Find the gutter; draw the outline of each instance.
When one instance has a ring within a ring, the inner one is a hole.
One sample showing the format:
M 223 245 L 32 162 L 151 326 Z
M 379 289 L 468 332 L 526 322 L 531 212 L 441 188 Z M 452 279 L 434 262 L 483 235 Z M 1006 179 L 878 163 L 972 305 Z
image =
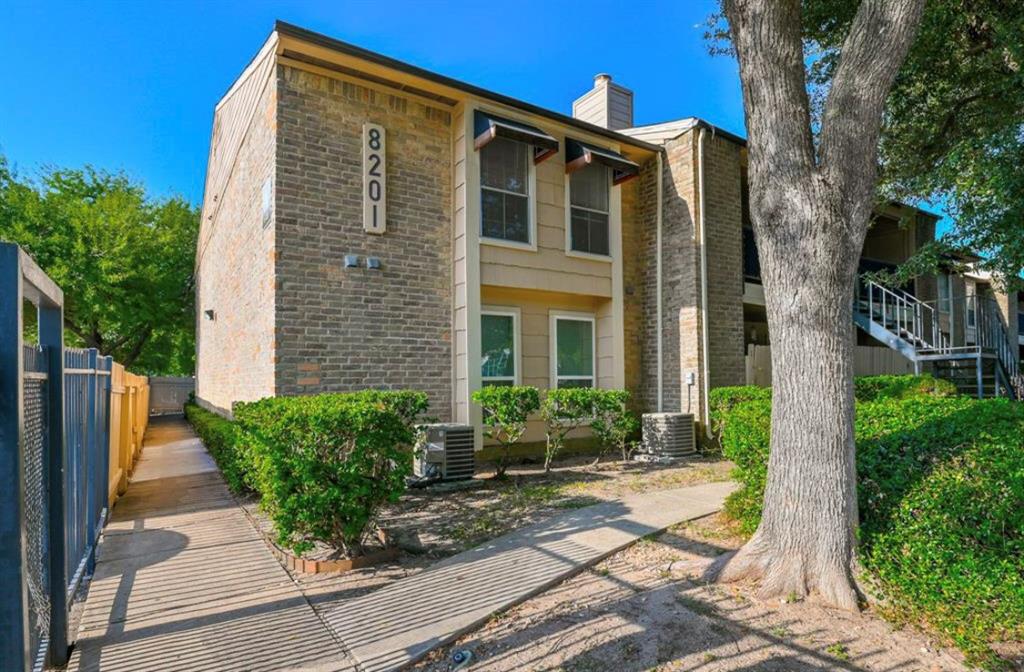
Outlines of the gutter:
M 699 230 L 701 289 L 702 368 L 702 381 L 703 401 L 701 411 L 706 436 L 709 440 L 713 439 L 710 427 L 709 394 L 710 389 L 709 380 L 709 343 L 707 273 L 707 259 L 705 221 L 704 153 L 704 142 L 706 130 L 702 125 L 699 132 L 698 141 L 698 177 L 699 205 L 698 210 Z
M 664 412 L 663 402 L 664 394 L 663 355 L 663 307 L 662 284 L 662 240 L 663 218 L 663 152 L 659 151 L 657 155 L 656 213 L 656 290 L 657 294 L 656 309 L 657 349 L 657 409 L 659 413 Z

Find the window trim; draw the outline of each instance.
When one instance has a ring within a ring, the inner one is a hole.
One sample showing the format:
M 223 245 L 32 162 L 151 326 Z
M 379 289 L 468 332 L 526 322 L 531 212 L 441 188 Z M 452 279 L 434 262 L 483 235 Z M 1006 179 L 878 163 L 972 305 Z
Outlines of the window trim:
M 527 153 L 527 196 L 528 232 L 529 239 L 526 243 L 487 236 L 484 234 L 483 223 L 483 193 L 485 189 L 501 193 L 519 196 L 523 195 L 498 188 L 484 186 L 482 179 L 482 160 L 477 160 L 477 181 L 479 189 L 477 196 L 479 207 L 478 238 L 480 244 L 536 252 L 537 248 L 536 179 L 536 165 Z M 476 150 L 480 152 L 485 151 L 486 145 Z M 532 147 L 527 143 L 521 143 L 527 146 Z M 508 139 L 512 142 L 519 141 Z
M 599 379 L 597 344 L 597 321 L 595 313 L 567 311 L 549 311 L 549 383 L 550 389 L 558 389 L 558 383 L 559 379 L 572 380 L 592 380 L 591 388 L 597 388 Z M 592 371 L 592 376 L 559 376 L 557 372 L 557 320 L 578 321 L 587 321 L 591 323 Z
M 619 221 L 618 217 L 613 217 L 612 210 L 619 201 L 613 198 L 613 190 L 617 187 L 612 183 L 611 170 L 604 166 L 609 183 L 608 200 L 608 213 L 579 206 L 571 206 L 571 181 L 572 173 L 565 173 L 564 192 L 565 192 L 564 201 L 565 252 L 566 256 L 609 263 L 613 262 L 614 252 L 612 229 Z M 605 255 L 580 251 L 572 249 L 572 240 L 571 231 L 573 207 L 578 207 L 582 210 L 608 215 L 608 228 L 609 254 Z
M 522 356 L 520 327 L 521 321 L 521 311 L 518 307 L 483 305 L 480 312 L 480 333 L 479 338 L 481 345 L 481 360 L 477 365 L 480 369 L 481 388 L 488 381 L 511 381 L 513 385 L 517 386 L 521 385 Z M 493 377 L 484 377 L 482 371 L 482 340 L 483 336 L 482 321 L 485 316 L 506 316 L 512 318 L 513 340 L 513 360 L 514 374 L 511 378 L 507 376 Z
M 944 272 L 939 272 L 937 279 L 938 282 L 936 300 L 938 305 L 938 313 L 947 315 L 952 313 L 953 293 L 952 278 L 952 274 Z M 942 297 L 942 289 L 944 286 L 946 290 L 946 297 Z

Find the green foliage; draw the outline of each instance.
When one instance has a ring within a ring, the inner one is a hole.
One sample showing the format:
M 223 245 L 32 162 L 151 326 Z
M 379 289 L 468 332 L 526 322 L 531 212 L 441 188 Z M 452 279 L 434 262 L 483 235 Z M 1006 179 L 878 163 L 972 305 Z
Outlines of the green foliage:
M 484 409 L 485 436 L 499 442 L 504 450 L 496 465 L 497 477 L 504 477 L 512 446 L 519 441 L 526 430 L 529 415 L 538 411 L 540 407 L 540 395 L 537 388 L 526 386 L 487 386 L 473 392 L 472 400 Z
M 599 392 L 592 388 L 562 388 L 548 391 L 541 408 L 541 414 L 546 426 L 545 471 L 549 471 L 552 462 L 564 445 L 565 439 L 569 433 L 583 425 L 593 417 L 595 402 Z
M 0 239 L 19 243 L 64 291 L 66 342 L 73 347 L 94 347 L 136 372 L 146 374 L 191 375 L 194 370 L 194 338 L 193 267 L 200 212 L 178 196 L 156 202 L 147 196 L 143 187 L 123 174 L 113 174 L 88 168 L 80 170 L 48 169 L 40 175 L 38 183 L 20 178 L 9 167 L 5 158 L 0 154 Z
M 240 494 L 248 490 L 245 480 L 245 457 L 240 454 L 237 429 L 234 423 L 191 402 L 185 405 L 186 417 L 216 462 L 232 492 Z
M 368 392 L 301 397 L 278 397 L 236 405 L 234 410 L 247 463 L 248 478 L 261 497 L 261 506 L 275 523 L 279 543 L 301 553 L 310 549 L 316 541 L 327 543 L 349 554 L 358 554 L 379 508 L 386 503 L 396 501 L 405 488 L 405 479 L 411 472 L 415 419 L 427 409 L 427 396 L 418 392 Z
M 610 449 L 619 449 L 623 460 L 629 459 L 631 442 L 640 430 L 639 419 L 628 408 L 630 393 L 625 390 L 593 389 L 593 418 L 590 425 L 593 433 L 601 443 L 602 448 L 598 460 Z
M 928 374 L 916 375 L 885 375 L 858 377 L 854 381 L 856 401 L 873 401 L 881 399 L 898 399 L 926 395 L 936 397 L 947 397 L 956 396 L 957 392 L 955 385 L 947 380 L 936 378 Z
M 857 380 L 856 424 L 860 557 L 877 591 L 886 597 L 890 615 L 931 625 L 961 647 L 976 663 L 996 664 L 987 644 L 1024 638 L 1024 620 L 1012 616 L 1024 612 L 1024 575 L 1020 570 L 1024 556 L 1024 406 L 1001 399 L 980 400 L 951 395 L 947 385 L 930 377 L 884 376 Z M 742 487 L 727 500 L 726 512 L 740 521 L 744 530 L 752 533 L 760 519 L 769 453 L 771 400 L 756 395 L 721 412 L 723 453 L 738 465 L 734 475 Z

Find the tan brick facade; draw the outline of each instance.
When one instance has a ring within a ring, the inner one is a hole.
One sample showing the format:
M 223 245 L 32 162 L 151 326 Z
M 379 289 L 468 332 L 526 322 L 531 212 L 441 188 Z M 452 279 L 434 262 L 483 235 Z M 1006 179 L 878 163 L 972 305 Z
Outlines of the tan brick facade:
M 278 252 L 276 304 L 277 350 L 275 393 L 285 395 L 377 388 L 423 390 L 430 396 L 431 413 L 447 419 L 451 412 L 451 114 L 446 110 L 356 84 L 281 65 L 278 74 L 279 115 L 276 196 Z M 365 233 L 362 227 L 362 125 L 369 120 L 387 128 L 387 232 L 380 236 Z M 344 268 L 345 254 L 359 255 L 359 268 Z M 367 269 L 365 258 L 380 258 L 380 270 Z
M 522 381 L 550 382 L 548 319 L 552 309 L 582 311 L 595 317 L 596 384 L 631 389 L 639 411 L 657 410 L 661 409 L 702 415 L 706 369 L 709 388 L 745 383 L 742 141 L 701 123 L 680 121 L 649 143 L 501 101 L 339 51 L 334 62 L 325 46 L 299 44 L 294 37 L 285 45 L 270 41 L 217 108 L 197 264 L 197 394 L 207 405 L 226 412 L 234 402 L 269 396 L 379 388 L 411 388 L 429 393 L 432 416 L 469 421 L 479 414 L 468 398 L 480 384 L 480 305 L 500 300 L 522 313 Z M 610 194 L 610 235 L 621 224 L 620 257 L 590 258 L 566 251 L 570 234 L 565 151 L 529 168 L 534 241 L 515 247 L 480 239 L 480 161 L 474 141 L 476 110 L 535 126 L 563 146 L 571 139 L 599 144 L 639 163 L 640 175 Z M 371 121 L 387 131 L 387 232 L 380 237 L 362 230 L 362 128 Z M 919 220 L 905 238 L 915 247 L 934 236 L 934 223 Z M 704 230 L 700 231 L 700 154 L 703 134 Z M 918 289 L 924 299 L 935 294 L 935 282 L 923 278 Z M 268 183 L 271 207 L 265 213 L 261 203 Z M 356 255 L 358 267 L 346 268 L 345 255 Z M 367 257 L 379 259 L 380 269 L 367 269 Z M 660 276 L 658 234 L 659 205 L 661 214 Z
M 214 152 L 231 152 L 229 125 L 232 118 L 245 113 L 234 104 L 243 102 L 246 95 L 259 96 L 255 111 L 246 127 L 231 172 L 222 193 L 207 194 L 196 260 L 197 323 L 197 398 L 214 411 L 229 412 L 233 402 L 253 400 L 272 395 L 275 390 L 274 337 L 275 322 L 274 299 L 274 229 L 272 222 L 264 224 L 262 216 L 262 191 L 264 183 L 272 178 L 274 170 L 276 111 L 276 93 L 273 87 L 252 80 L 251 91 L 241 88 L 218 111 L 212 143 Z

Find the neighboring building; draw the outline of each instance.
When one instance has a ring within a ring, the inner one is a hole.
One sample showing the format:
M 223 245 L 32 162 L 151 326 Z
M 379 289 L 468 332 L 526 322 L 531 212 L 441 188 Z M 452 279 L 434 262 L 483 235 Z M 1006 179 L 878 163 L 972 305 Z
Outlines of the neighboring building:
M 709 388 L 747 382 L 751 346 L 769 344 L 756 261 L 746 210 L 745 140 L 695 118 L 644 127 L 633 126 L 633 93 L 602 74 L 574 104 L 572 117 L 539 108 L 280 22 L 264 46 L 216 107 L 197 257 L 197 398 L 207 406 L 228 413 L 233 403 L 270 396 L 381 387 L 425 390 L 438 419 L 479 424 L 481 411 L 470 402 L 470 392 L 484 385 L 521 383 L 544 388 L 573 385 L 628 388 L 643 410 L 688 411 L 702 418 Z M 864 248 L 866 270 L 898 263 L 934 236 L 935 216 L 895 204 L 881 212 Z M 923 299 L 943 301 L 934 278 L 922 278 L 911 290 Z M 861 343 L 884 348 L 864 333 Z M 527 439 L 542 438 L 536 425 Z

